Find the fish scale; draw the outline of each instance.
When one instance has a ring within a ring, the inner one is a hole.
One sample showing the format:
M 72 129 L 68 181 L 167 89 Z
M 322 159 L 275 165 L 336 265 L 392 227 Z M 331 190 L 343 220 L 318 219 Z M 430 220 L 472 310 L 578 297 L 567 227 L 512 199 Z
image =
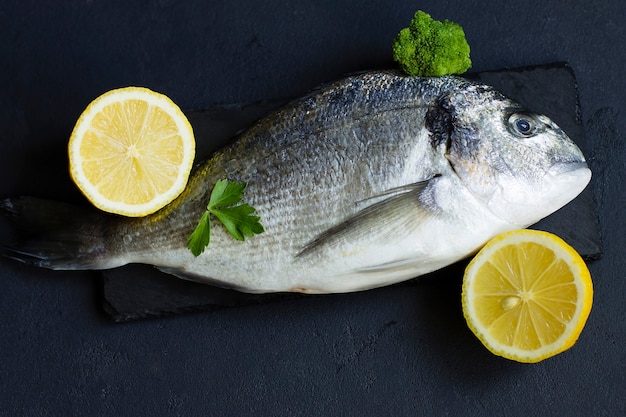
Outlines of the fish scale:
M 452 76 L 432 78 L 407 77 L 391 70 L 357 74 L 321 87 L 264 118 L 234 138 L 233 143 L 215 153 L 194 171 L 184 192 L 166 208 L 146 218 L 124 219 L 117 216 L 68 214 L 68 227 L 76 225 L 74 234 L 46 226 L 46 210 L 54 209 L 53 203 L 15 199 L 5 200 L 1 207 L 24 224 L 39 221 L 44 236 L 9 249 L 12 258 L 52 269 L 105 269 L 131 263 L 148 263 L 179 277 L 250 292 L 294 291 L 316 293 L 357 291 L 395 283 L 436 270 L 475 252 L 490 238 L 506 230 L 525 227 L 552 213 L 580 193 L 591 177 L 582 153 L 553 122 L 520 106 L 489 87 Z M 266 232 L 239 243 L 220 227 L 212 227 L 211 244 L 204 253 L 195 258 L 185 245 L 205 209 L 214 183 L 223 178 L 246 182 L 245 201 L 256 208 Z M 521 119 L 534 129 L 532 136 L 520 131 L 515 121 Z

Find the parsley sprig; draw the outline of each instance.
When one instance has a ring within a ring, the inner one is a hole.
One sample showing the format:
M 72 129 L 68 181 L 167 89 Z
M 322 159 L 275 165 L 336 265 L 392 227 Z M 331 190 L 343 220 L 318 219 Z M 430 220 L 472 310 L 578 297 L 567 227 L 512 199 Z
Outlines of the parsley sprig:
M 242 201 L 246 183 L 223 179 L 218 181 L 212 191 L 208 205 L 193 233 L 189 236 L 187 244 L 189 248 L 195 256 L 199 256 L 210 243 L 211 215 L 218 219 L 235 239 L 242 241 L 247 237 L 251 237 L 264 232 L 264 228 L 260 222 L 260 217 L 252 214 L 257 210 Z

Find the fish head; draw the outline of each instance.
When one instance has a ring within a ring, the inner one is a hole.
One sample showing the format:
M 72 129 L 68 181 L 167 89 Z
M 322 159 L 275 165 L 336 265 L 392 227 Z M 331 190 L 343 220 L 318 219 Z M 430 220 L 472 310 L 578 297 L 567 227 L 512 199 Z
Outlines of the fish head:
M 470 84 L 447 96 L 445 105 L 449 120 L 446 156 L 455 173 L 472 193 L 484 202 L 495 215 L 511 224 L 522 227 L 527 227 L 557 210 L 579 195 L 590 181 L 591 173 L 582 152 L 563 130 L 547 116 L 527 110 L 490 87 L 478 84 Z

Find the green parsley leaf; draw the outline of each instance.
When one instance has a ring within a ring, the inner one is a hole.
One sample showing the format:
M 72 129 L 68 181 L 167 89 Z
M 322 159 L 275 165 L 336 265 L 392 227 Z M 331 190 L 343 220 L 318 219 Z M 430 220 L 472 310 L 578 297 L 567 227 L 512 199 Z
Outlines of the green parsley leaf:
M 247 184 L 234 181 L 231 182 L 225 179 L 217 182 L 212 191 L 207 208 L 196 228 L 189 238 L 187 243 L 189 248 L 195 256 L 199 256 L 203 252 L 210 242 L 210 225 L 209 214 L 215 216 L 235 239 L 242 241 L 247 237 L 251 237 L 264 232 L 264 228 L 260 222 L 260 217 L 253 215 L 256 209 L 247 204 L 242 202 L 244 191 Z
M 224 179 L 217 182 L 212 191 L 207 209 L 230 206 L 237 204 L 243 199 L 243 192 L 247 184 L 233 181 L 232 183 L 225 179 Z
M 188 247 L 196 257 L 200 255 L 203 252 L 210 242 L 210 225 L 209 212 L 205 211 L 195 229 L 188 239 Z
M 244 236 L 251 237 L 255 234 L 259 234 L 265 231 L 259 221 L 261 217 L 251 215 L 255 212 L 254 208 L 246 204 L 219 209 L 208 209 L 225 227 L 235 239 L 242 241 L 244 240 Z

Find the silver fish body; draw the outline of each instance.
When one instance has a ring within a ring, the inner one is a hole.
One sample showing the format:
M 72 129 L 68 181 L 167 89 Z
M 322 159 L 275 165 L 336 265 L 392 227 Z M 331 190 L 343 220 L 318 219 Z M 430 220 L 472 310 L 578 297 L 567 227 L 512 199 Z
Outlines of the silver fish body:
M 90 214 L 89 219 L 73 214 L 71 231 L 50 226 L 48 236 L 13 247 L 10 257 L 52 269 L 106 269 L 130 263 L 148 263 L 180 277 L 250 292 L 273 292 L 292 291 L 312 293 L 350 292 L 391 284 L 434 271 L 470 255 L 491 238 L 504 231 L 527 227 L 576 198 L 592 177 L 581 152 L 551 119 L 522 108 L 490 87 L 457 77 L 415 78 L 388 71 L 354 75 L 321 88 L 262 119 L 196 169 L 185 190 L 173 203 L 151 216 L 135 219 Z M 234 240 L 220 227 L 213 227 L 210 247 L 196 258 L 185 245 L 207 205 L 212 186 L 222 178 L 246 182 L 245 199 L 259 214 L 266 232 L 242 242 Z M 22 223 L 49 222 L 51 212 L 66 212 L 43 203 L 33 204 L 26 199 L 4 200 L 4 211 L 20 218 Z

